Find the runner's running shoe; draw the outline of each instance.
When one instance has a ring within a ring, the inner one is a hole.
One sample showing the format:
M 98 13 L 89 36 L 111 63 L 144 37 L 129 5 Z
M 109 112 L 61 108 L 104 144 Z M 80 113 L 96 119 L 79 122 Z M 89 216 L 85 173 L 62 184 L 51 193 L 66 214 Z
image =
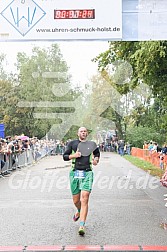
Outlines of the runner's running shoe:
M 80 234 L 78 235 L 84 236 L 85 234 L 85 230 L 83 226 L 81 228 L 80 226 L 78 233 Z

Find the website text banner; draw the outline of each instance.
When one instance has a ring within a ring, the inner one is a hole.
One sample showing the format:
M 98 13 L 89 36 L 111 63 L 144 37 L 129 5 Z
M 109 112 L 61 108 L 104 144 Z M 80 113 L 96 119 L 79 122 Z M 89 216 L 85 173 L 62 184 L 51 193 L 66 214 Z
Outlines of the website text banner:
M 0 0 L 0 41 L 14 40 L 82 40 L 107 40 L 122 39 L 122 0 L 69 0 Z

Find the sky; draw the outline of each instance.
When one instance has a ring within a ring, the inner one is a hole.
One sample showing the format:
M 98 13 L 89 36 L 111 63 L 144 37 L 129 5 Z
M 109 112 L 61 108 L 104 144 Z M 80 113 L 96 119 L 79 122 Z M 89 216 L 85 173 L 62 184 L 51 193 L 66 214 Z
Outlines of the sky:
M 95 42 L 90 42 L 86 41 L 88 42 L 69 42 L 65 43 L 65 42 L 60 43 L 60 47 L 67 63 L 70 67 L 71 72 L 75 82 L 79 85 L 83 83 L 84 84 L 92 75 L 96 74 L 97 70 L 97 64 L 91 61 L 91 60 L 97 56 L 102 52 L 106 51 L 109 47 L 108 42 L 101 42 L 103 41 Z
M 66 61 L 69 68 L 69 72 L 72 76 L 72 82 L 74 86 L 79 86 L 83 87 L 92 76 L 97 73 L 97 64 L 90 61 L 93 60 L 92 59 L 108 49 L 108 41 L 72 41 L 74 42 L 68 41 L 64 42 L 58 42 L 61 52 L 65 61 Z M 44 47 L 44 46 L 48 47 L 51 42 L 0 42 L 0 54 L 2 53 L 6 54 L 8 63 L 7 70 L 14 71 L 14 62 L 16 62 L 16 58 L 17 52 L 26 52 L 27 54 L 31 53 L 32 47 L 36 45 Z

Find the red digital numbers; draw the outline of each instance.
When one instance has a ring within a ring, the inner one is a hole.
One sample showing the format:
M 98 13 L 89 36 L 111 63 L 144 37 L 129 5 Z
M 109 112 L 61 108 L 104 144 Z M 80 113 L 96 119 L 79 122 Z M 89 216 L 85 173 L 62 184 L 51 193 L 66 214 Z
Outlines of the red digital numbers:
M 54 10 L 54 19 L 95 19 L 95 9 L 84 9 L 80 10 L 76 9 L 77 10 Z

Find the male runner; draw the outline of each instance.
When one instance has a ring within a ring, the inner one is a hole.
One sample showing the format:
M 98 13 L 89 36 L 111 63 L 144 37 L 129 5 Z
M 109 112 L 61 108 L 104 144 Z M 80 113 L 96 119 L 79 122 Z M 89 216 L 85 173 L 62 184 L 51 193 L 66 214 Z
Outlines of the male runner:
M 86 141 L 88 134 L 88 130 L 84 127 L 80 127 L 78 131 L 78 135 L 79 139 L 71 141 L 67 146 L 67 148 L 63 155 L 63 159 L 66 161 L 72 160 L 72 167 L 70 173 L 70 180 L 71 190 L 73 198 L 73 201 L 77 209 L 77 213 L 74 215 L 73 220 L 76 221 L 80 218 L 80 223 L 79 232 L 80 236 L 85 234 L 85 230 L 84 228 L 88 211 L 88 206 L 89 196 L 92 189 L 93 179 L 93 177 L 92 164 L 96 166 L 99 161 L 100 153 L 98 148 L 95 149 L 91 155 L 87 156 L 86 157 L 81 155 L 81 153 L 77 151 L 78 143 Z M 80 175 L 76 176 L 76 173 Z

